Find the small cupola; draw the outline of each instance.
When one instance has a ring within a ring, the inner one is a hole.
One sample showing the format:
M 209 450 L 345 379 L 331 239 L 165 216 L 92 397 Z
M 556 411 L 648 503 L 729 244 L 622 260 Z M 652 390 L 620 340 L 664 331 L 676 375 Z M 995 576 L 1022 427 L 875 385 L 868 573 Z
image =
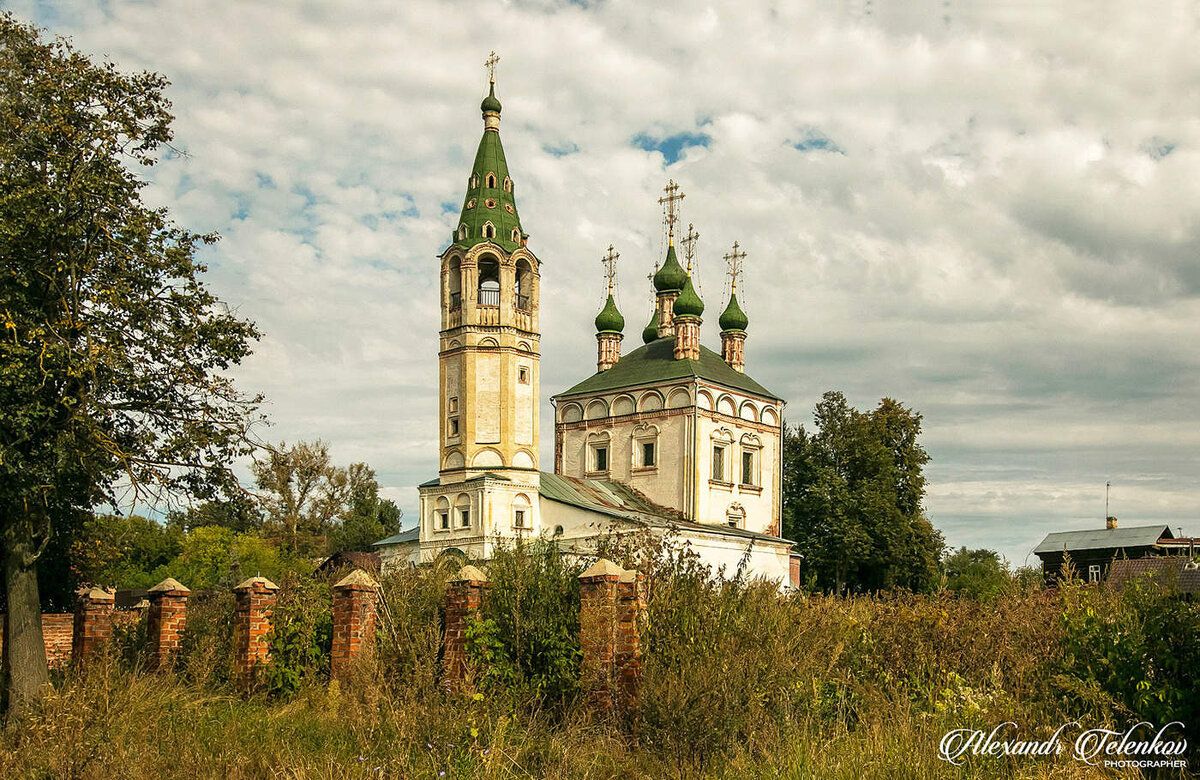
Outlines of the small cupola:
M 657 309 L 652 315 L 648 324 L 643 330 L 642 335 L 643 343 L 647 345 L 658 338 L 658 314 Z
M 729 302 L 719 318 L 719 324 L 723 332 L 728 331 L 746 331 L 748 324 L 748 318 L 740 307 L 735 293 L 731 294 Z
M 685 275 L 685 280 L 680 293 L 673 305 L 673 312 L 676 318 L 687 316 L 700 318 L 704 311 L 704 304 L 695 290 L 690 275 Z
M 620 313 L 615 302 L 614 296 L 610 293 L 608 296 L 606 304 L 596 318 L 595 323 L 596 329 L 598 333 L 622 333 L 625 323 L 623 316 Z
M 620 359 L 625 320 L 618 310 L 613 293 L 616 273 L 616 261 L 620 256 L 610 243 L 607 254 L 603 259 L 608 285 L 608 295 L 605 305 L 595 319 L 597 334 L 598 351 L 597 366 L 598 371 L 604 371 L 615 365 Z
M 687 275 L 677 258 L 673 242 L 668 248 L 665 262 L 661 268 L 654 274 L 653 281 L 656 292 L 661 294 L 679 292 L 683 289 L 687 279 Z

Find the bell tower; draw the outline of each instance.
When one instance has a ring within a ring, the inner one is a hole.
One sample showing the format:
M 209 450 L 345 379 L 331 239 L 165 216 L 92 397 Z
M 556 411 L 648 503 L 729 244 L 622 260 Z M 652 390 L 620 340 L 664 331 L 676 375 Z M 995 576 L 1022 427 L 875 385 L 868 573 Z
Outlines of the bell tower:
M 484 472 L 502 473 L 511 479 L 536 483 L 538 461 L 539 333 L 539 261 L 527 247 L 515 203 L 515 186 L 509 171 L 499 135 L 500 105 L 493 80 L 481 106 L 485 127 L 468 181 L 461 215 L 451 243 L 440 259 L 442 284 L 440 350 L 440 481 L 457 482 Z
M 495 95 L 494 67 L 497 60 L 494 53 L 488 60 L 489 92 L 481 104 L 484 129 L 468 180 L 461 213 L 447 249 L 440 256 L 439 423 L 439 480 L 421 487 L 423 557 L 427 557 L 426 541 L 446 540 L 445 547 L 455 547 L 487 558 L 487 537 L 537 530 L 540 375 L 539 286 L 540 261 L 529 249 L 516 207 L 514 186 L 499 135 L 501 104 Z

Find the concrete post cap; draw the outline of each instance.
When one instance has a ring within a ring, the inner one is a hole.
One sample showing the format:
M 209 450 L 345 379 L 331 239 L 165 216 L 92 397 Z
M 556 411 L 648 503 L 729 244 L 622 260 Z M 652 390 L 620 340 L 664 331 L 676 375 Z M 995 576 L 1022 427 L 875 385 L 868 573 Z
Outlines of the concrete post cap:
M 168 578 L 149 589 L 149 593 L 175 592 L 190 593 L 190 589 L 185 586 L 173 578 Z
M 76 591 L 81 600 L 96 601 L 115 601 L 115 595 L 107 590 L 95 585 L 94 587 L 85 587 L 81 588 Z
M 608 559 L 601 558 L 579 576 L 579 579 L 587 579 L 603 577 L 614 577 L 619 578 L 626 574 L 625 570 Z
M 487 577 L 483 572 L 473 565 L 465 565 L 450 582 L 487 582 Z
M 378 583 L 369 575 L 364 571 L 360 569 L 355 569 L 334 585 L 334 588 L 350 588 L 354 587 L 365 588 L 378 588 Z
M 279 590 L 278 586 L 266 578 L 260 576 L 256 576 L 247 579 L 234 588 L 235 591 L 247 590 L 251 589 L 256 585 L 261 585 L 263 589 L 275 591 Z

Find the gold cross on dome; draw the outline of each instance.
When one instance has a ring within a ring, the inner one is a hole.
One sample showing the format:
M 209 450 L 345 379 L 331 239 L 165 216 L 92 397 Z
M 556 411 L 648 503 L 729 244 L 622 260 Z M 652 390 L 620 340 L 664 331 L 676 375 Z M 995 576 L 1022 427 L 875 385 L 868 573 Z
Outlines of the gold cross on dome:
M 736 240 L 733 244 L 731 253 L 726 254 L 723 256 L 728 266 L 728 270 L 731 281 L 731 292 L 735 290 L 742 271 L 742 262 L 746 256 L 746 252 L 739 252 L 739 244 Z
M 607 280 L 608 292 L 611 294 L 613 290 L 616 273 L 616 267 L 615 269 L 616 260 L 620 257 L 619 253 L 615 251 L 613 245 L 609 245 L 607 254 L 602 258 L 602 262 L 605 268 L 605 276 Z
M 666 213 L 664 220 L 668 227 L 670 236 L 673 238 L 673 231 L 674 225 L 678 218 L 677 203 L 685 197 L 685 194 L 679 191 L 679 185 L 672 180 L 669 180 L 669 184 L 664 187 L 664 197 L 660 198 L 658 202 L 665 207 Z
M 495 72 L 496 66 L 500 59 L 495 51 L 491 51 L 489 56 L 485 63 L 485 67 L 487 68 L 489 75 L 489 82 L 494 82 Z
M 691 274 L 696 241 L 700 236 L 694 229 L 693 224 L 689 223 L 687 235 L 680 242 L 684 250 L 686 262 L 686 269 L 688 274 Z

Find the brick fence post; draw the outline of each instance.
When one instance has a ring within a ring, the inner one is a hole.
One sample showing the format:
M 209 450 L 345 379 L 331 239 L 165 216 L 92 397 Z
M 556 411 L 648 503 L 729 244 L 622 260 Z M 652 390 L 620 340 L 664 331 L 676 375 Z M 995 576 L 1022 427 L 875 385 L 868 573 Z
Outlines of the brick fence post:
M 267 637 L 271 627 L 271 620 L 278 587 L 266 578 L 257 576 L 246 580 L 234 588 L 236 603 L 233 633 L 234 665 L 234 674 L 239 687 L 249 688 L 254 684 L 256 665 L 269 661 L 269 646 Z
M 98 587 L 80 590 L 73 620 L 72 643 L 72 664 L 84 666 L 90 658 L 102 652 L 111 638 L 113 627 L 113 613 L 115 598 L 113 594 Z
M 342 679 L 350 672 L 357 658 L 373 653 L 375 648 L 375 628 L 379 584 L 363 570 L 355 569 L 333 586 L 333 633 L 331 653 L 331 678 Z
M 619 581 L 626 571 L 611 561 L 601 558 L 580 575 L 580 645 L 582 653 L 582 686 L 599 708 L 608 709 L 612 706 L 617 681 L 616 668 L 619 617 L 618 600 Z
M 472 672 L 466 648 L 466 630 L 469 623 L 477 619 L 488 583 L 485 575 L 476 567 L 467 565 L 450 581 L 446 596 L 445 609 L 445 629 L 443 647 L 443 682 L 447 687 L 454 688 L 465 682 Z
M 636 698 L 640 689 L 642 674 L 641 645 L 641 626 L 645 605 L 644 575 L 640 572 L 626 571 L 620 577 L 617 588 L 617 618 L 614 659 L 615 671 L 623 703 L 628 703 Z
M 172 578 L 168 578 L 148 591 L 149 606 L 147 632 L 147 666 L 152 671 L 169 668 L 180 648 L 186 623 L 187 599 L 191 590 Z

